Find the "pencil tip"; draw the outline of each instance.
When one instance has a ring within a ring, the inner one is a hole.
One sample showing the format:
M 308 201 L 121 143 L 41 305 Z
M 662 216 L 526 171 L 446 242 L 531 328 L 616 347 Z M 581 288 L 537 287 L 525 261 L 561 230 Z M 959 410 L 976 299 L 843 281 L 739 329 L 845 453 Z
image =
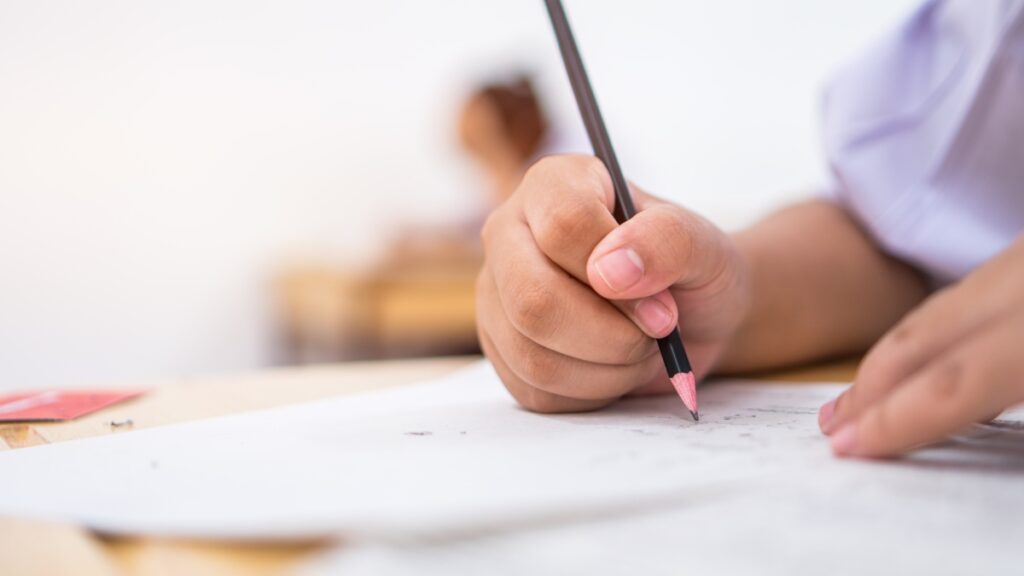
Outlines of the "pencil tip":
M 692 372 L 687 372 L 683 373 L 678 373 L 672 376 L 670 380 L 677 393 L 686 407 L 697 421 L 698 417 L 698 407 L 695 378 Z
M 695 422 L 700 420 L 699 413 L 700 412 L 694 411 L 690 411 L 691 415 Z

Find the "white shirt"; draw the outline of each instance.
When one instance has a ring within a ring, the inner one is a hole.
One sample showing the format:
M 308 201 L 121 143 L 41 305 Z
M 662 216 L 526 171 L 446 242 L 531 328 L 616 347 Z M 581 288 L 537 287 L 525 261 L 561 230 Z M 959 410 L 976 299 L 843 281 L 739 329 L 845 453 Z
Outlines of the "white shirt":
M 854 215 L 885 250 L 925 271 L 937 285 L 959 279 L 1010 244 L 1024 229 L 1024 0 L 937 0 L 924 3 L 909 19 L 856 62 L 841 72 L 826 90 L 824 111 L 825 147 L 835 180 L 831 195 Z

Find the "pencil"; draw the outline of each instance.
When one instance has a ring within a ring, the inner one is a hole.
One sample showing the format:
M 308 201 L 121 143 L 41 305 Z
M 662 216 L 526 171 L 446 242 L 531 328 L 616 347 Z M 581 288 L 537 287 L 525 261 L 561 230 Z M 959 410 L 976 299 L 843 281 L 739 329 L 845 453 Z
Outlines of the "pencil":
M 613 215 L 620 225 L 635 215 L 636 209 L 615 154 L 563 7 L 560 0 L 545 0 L 547 8 L 555 33 L 561 54 L 587 133 L 595 154 L 605 165 L 610 175 L 613 185 L 615 200 Z M 657 340 L 670 382 L 696 422 L 699 418 L 695 378 L 677 327 L 667 336 Z

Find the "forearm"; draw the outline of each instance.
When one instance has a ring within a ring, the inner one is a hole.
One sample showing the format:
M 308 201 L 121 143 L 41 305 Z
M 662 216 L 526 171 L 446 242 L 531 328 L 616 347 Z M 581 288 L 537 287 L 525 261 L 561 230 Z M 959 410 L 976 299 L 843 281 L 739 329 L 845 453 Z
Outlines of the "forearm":
M 783 209 L 734 237 L 747 269 L 751 298 L 750 309 L 733 339 L 716 364 L 715 372 L 726 373 L 775 368 L 832 357 L 863 352 L 908 311 L 923 300 L 927 292 L 923 280 L 911 267 L 883 254 L 841 208 L 825 201 L 811 201 Z

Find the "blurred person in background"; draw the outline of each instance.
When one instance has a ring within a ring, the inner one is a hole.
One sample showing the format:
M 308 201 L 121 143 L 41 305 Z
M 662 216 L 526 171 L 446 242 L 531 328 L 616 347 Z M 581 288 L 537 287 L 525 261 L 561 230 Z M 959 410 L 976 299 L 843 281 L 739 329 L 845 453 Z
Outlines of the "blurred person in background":
M 478 263 L 482 260 L 479 238 L 480 230 L 487 215 L 515 191 L 528 167 L 543 154 L 550 139 L 550 130 L 540 98 L 528 76 L 516 75 L 507 81 L 484 83 L 470 93 L 461 106 L 457 127 L 458 140 L 463 150 L 480 171 L 487 188 L 480 191 L 486 198 L 483 209 L 456 227 L 411 227 L 405 230 L 390 250 L 387 262 L 405 266 L 429 266 L 454 260 Z
M 529 165 L 538 159 L 548 139 L 549 130 L 543 107 L 530 79 L 526 76 L 520 76 L 509 82 L 485 84 L 471 94 L 462 107 L 458 130 L 463 148 L 488 176 L 492 187 L 488 212 L 512 195 Z

